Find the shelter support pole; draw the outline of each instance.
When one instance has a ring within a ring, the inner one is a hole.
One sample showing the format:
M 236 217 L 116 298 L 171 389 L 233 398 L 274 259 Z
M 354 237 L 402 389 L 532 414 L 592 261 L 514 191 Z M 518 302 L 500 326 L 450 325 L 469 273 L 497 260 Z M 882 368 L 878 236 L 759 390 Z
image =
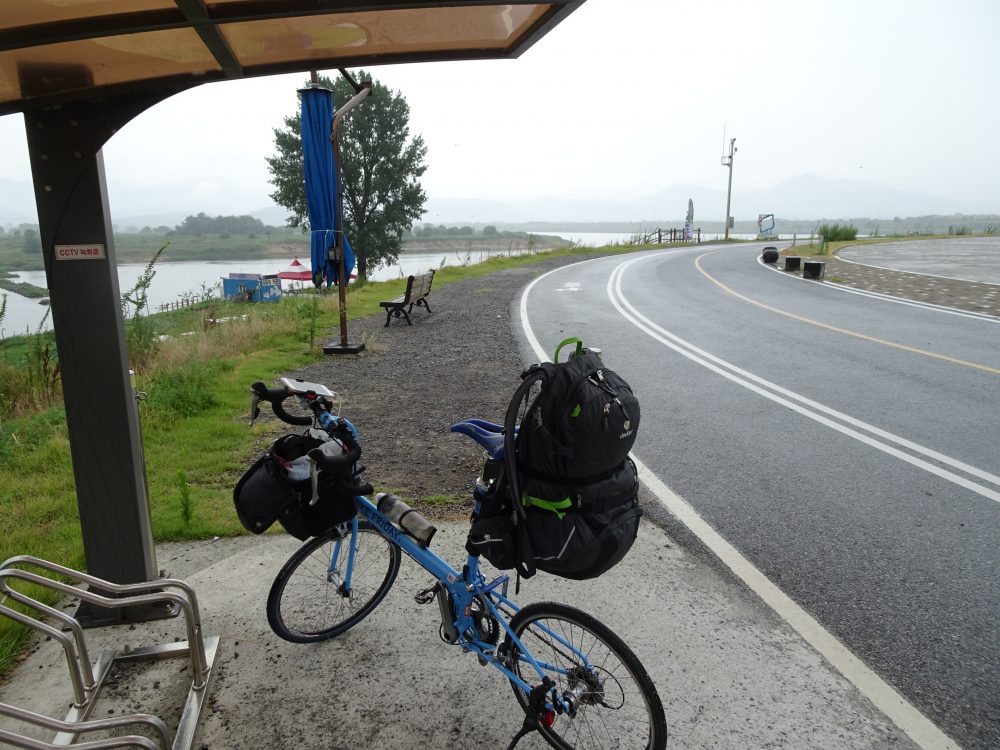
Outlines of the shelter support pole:
M 123 584 L 154 580 L 157 574 L 142 443 L 136 400 L 130 379 L 103 160 L 101 147 L 124 122 L 175 91 L 49 107 L 25 113 L 25 122 L 67 421 L 86 566 L 90 575 Z M 168 609 L 143 607 L 119 610 L 84 605 L 77 616 L 85 626 L 144 620 L 176 614 Z

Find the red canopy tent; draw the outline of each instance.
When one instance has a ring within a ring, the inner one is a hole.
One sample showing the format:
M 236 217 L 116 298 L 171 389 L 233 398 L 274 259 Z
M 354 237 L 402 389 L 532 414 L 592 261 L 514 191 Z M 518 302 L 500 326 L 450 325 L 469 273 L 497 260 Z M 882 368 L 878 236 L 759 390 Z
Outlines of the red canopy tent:
M 290 280 L 312 281 L 312 273 L 310 269 L 304 266 L 295 258 L 288 268 L 278 274 L 278 278 Z

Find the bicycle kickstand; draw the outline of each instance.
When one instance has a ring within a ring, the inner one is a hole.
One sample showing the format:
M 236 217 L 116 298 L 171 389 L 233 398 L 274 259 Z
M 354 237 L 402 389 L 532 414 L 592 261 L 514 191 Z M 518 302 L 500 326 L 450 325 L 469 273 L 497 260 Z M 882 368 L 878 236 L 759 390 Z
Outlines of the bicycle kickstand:
M 525 736 L 538 729 L 540 721 L 550 727 L 554 719 L 554 712 L 545 709 L 545 699 L 549 691 L 554 684 L 550 678 L 546 676 L 541 684 L 532 689 L 528 699 L 529 709 L 526 713 L 522 727 L 505 750 L 513 750 L 519 741 Z

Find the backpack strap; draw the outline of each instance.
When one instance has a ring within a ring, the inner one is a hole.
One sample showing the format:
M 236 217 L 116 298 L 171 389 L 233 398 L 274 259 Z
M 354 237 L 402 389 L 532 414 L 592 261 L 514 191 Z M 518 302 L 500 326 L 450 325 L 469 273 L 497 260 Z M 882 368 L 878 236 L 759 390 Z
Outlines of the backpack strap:
M 538 365 L 533 365 L 522 373 L 522 382 L 515 392 L 508 407 L 504 421 L 504 452 L 505 472 L 507 479 L 507 490 L 511 503 L 514 525 L 515 540 L 519 551 L 516 569 L 519 577 L 530 578 L 536 573 L 533 550 L 527 534 L 521 532 L 521 528 L 526 519 L 526 512 L 520 501 L 521 491 L 517 463 L 517 441 L 516 436 L 517 420 L 522 404 L 526 401 L 533 386 L 538 382 L 547 380 L 552 366 L 549 362 Z

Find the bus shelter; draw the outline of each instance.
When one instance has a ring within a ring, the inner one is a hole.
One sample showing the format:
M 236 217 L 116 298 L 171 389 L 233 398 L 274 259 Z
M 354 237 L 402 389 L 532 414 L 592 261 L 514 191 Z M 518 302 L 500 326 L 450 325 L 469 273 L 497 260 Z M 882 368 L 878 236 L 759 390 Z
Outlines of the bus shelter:
M 517 58 L 575 10 L 585 0 L 457 0 L 430 2 L 411 0 L 105 0 L 11 0 L 0 15 L 0 115 L 22 113 L 25 124 L 53 323 L 60 364 L 87 571 L 94 576 L 122 584 L 154 580 L 157 575 L 138 413 L 129 374 L 102 149 L 112 135 L 144 110 L 183 90 L 220 81 L 292 72 L 427 61 Z M 148 615 L 94 608 L 92 625 Z

